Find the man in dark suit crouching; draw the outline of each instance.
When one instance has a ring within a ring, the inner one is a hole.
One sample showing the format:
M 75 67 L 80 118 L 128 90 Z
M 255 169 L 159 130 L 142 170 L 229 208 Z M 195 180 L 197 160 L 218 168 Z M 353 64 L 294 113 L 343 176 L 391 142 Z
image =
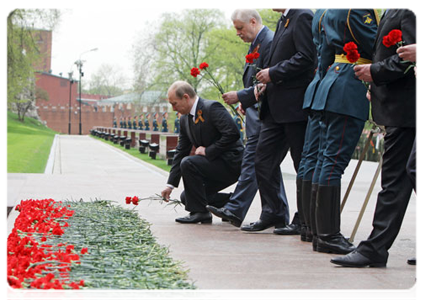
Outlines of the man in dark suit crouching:
M 164 198 L 168 199 L 174 187 L 178 186 L 182 176 L 185 191 L 180 195 L 186 210 L 190 212 L 188 216 L 174 220 L 180 223 L 208 223 L 212 222 L 212 215 L 206 210 L 206 205 L 210 204 L 216 207 L 221 207 L 228 202 L 230 194 L 217 193 L 236 182 L 240 174 L 243 150 L 244 148 L 240 140 L 240 135 L 235 123 L 223 105 L 216 101 L 205 100 L 198 97 L 193 89 L 187 82 L 177 81 L 171 85 L 168 91 L 168 100 L 174 111 L 181 112 L 179 139 L 166 187 L 161 194 Z M 190 156 L 193 145 L 195 149 L 195 155 Z

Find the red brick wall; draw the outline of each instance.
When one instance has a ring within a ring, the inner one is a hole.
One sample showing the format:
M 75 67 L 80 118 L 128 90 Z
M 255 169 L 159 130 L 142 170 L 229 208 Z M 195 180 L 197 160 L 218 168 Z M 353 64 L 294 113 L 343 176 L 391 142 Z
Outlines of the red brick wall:
M 58 132 L 67 134 L 69 126 L 69 105 L 63 106 L 40 106 L 38 109 L 38 113 L 41 119 L 46 122 L 48 127 Z M 93 107 L 83 105 L 82 108 L 81 122 L 82 126 L 82 134 L 89 134 L 89 130 L 96 126 L 104 126 L 111 127 L 113 123 L 113 112 L 107 109 L 105 113 L 101 110 L 95 111 Z M 71 134 L 79 134 L 79 106 L 76 105 L 71 108 Z
M 51 62 L 52 40 L 52 31 L 42 30 L 34 30 L 32 36 L 33 34 L 34 39 L 38 46 L 41 54 L 41 60 L 36 64 L 34 66 L 37 71 L 41 71 L 48 72 L 51 70 Z
M 72 91 L 70 95 L 70 83 L 69 79 L 49 74 L 43 73 L 36 73 L 36 85 L 44 90 L 48 93 L 49 97 L 49 101 L 41 100 L 36 100 L 36 106 L 47 105 L 49 104 L 54 106 L 61 105 L 68 105 L 70 96 L 71 95 L 71 105 L 77 104 L 78 88 L 78 82 L 74 82 L 72 85 Z

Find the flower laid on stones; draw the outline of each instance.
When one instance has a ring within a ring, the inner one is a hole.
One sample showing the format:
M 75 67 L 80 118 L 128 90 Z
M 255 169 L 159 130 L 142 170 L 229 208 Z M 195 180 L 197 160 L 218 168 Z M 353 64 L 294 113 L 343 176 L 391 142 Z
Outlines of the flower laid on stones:
M 79 264 L 80 256 L 76 253 L 74 245 L 70 244 L 59 243 L 55 245 L 46 243 L 49 239 L 56 239 L 64 234 L 64 228 L 69 226 L 65 220 L 69 219 L 75 213 L 67 206 L 63 206 L 51 199 L 37 200 L 23 200 L 15 209 L 21 212 L 15 221 L 15 225 L 7 240 L 7 277 L 9 285 L 14 288 L 60 289 L 68 288 L 77 289 L 84 286 L 84 279 L 77 282 L 70 280 L 69 273 L 72 265 Z M 88 248 L 84 248 L 87 250 L 81 251 L 81 255 L 88 252 Z
M 405 43 L 402 39 L 402 31 L 398 29 L 393 29 L 387 35 L 383 37 L 383 41 L 382 42 L 385 47 L 389 48 L 395 45 L 397 46 L 397 48 L 401 47 L 405 45 Z M 401 63 L 405 63 L 410 64 L 403 74 L 405 74 L 412 68 L 416 67 L 416 63 L 408 61 L 409 60 L 402 60 Z
M 126 197 L 125 200 L 126 204 L 131 204 L 131 203 L 135 205 L 138 205 L 139 200 L 140 199 L 136 196 L 132 197 Z
M 191 70 L 191 75 L 196 78 L 200 74 L 200 70 L 203 70 L 207 74 L 209 78 L 203 76 L 201 77 L 209 81 L 212 85 L 218 89 L 221 95 L 225 93 L 223 88 L 220 84 L 214 77 L 209 70 L 209 66 L 207 62 L 203 62 L 199 65 L 199 69 L 195 67 L 194 66 Z M 244 122 L 243 118 L 242 117 L 238 112 L 234 106 L 230 105 L 229 106 L 235 115 L 236 114 Z
M 403 46 L 404 42 L 402 40 L 402 31 L 397 29 L 393 29 L 387 35 L 383 37 L 383 41 L 382 42 L 384 46 L 388 47 L 388 48 L 392 46 L 397 45 L 398 47 Z
M 192 289 L 196 287 L 189 282 L 185 271 L 168 256 L 168 249 L 157 243 L 149 228 L 149 223 L 139 217 L 137 213 L 112 205 L 110 200 L 97 200 L 88 202 L 78 201 L 57 202 L 51 199 L 31 200 L 22 201 L 17 208 L 20 212 L 7 241 L 7 278 L 9 285 L 13 288 L 36 289 L 77 289 L 81 288 L 134 289 Z M 54 235 L 52 231 L 58 224 L 62 227 L 69 222 L 68 226 L 61 235 Z
M 161 196 L 157 194 L 154 196 L 152 196 L 144 198 L 140 198 L 136 196 L 132 197 L 126 197 L 125 200 L 126 204 L 130 204 L 133 203 L 134 205 L 138 205 L 139 203 L 139 201 L 143 201 L 147 200 L 152 201 L 158 201 L 162 204 L 164 202 L 170 202 L 165 206 L 172 205 L 173 203 L 174 207 L 175 207 L 179 205 L 182 205 L 182 202 L 180 200 L 174 199 L 170 199 L 167 201 Z

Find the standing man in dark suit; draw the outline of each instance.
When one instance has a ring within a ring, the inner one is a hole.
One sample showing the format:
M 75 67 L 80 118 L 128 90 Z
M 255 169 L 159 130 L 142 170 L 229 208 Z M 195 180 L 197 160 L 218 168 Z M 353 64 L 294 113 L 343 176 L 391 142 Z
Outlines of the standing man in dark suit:
M 386 130 L 382 169 L 382 191 L 379 192 L 373 221 L 373 229 L 369 237 L 358 245 L 357 249 L 345 256 L 334 258 L 330 261 L 338 265 L 350 267 L 386 267 L 390 248 L 399 232 L 409 201 L 413 187 L 412 183 L 407 174 L 406 165 L 415 140 L 416 109 L 416 85 L 415 76 L 412 70 L 405 73 L 410 64 L 404 63 L 397 53 L 397 46 L 386 47 L 383 43 L 383 39 L 392 29 L 402 30 L 402 39 L 407 45 L 416 43 L 416 17 L 412 11 L 399 9 L 389 9 L 382 18 L 376 38 L 372 63 L 354 67 L 355 75 L 360 79 L 371 83 L 371 94 L 372 112 L 374 120 L 377 124 L 384 125 Z
M 260 231 L 275 226 L 278 230 L 285 227 L 287 223 L 287 216 L 288 205 L 281 199 L 280 186 L 283 181 L 280 170 L 280 165 L 289 149 L 294 162 L 294 166 L 297 172 L 300 161 L 307 121 L 306 116 L 302 109 L 305 90 L 313 78 L 317 62 L 315 46 L 313 42 L 311 26 L 313 15 L 312 10 L 280 9 L 273 9 L 283 14 L 278 22 L 277 29 L 271 47 L 268 62 L 263 70 L 257 73 L 257 79 L 267 86 L 260 91 L 265 92 L 262 101 L 260 115 L 262 122 L 259 140 L 256 152 L 255 165 L 258 185 L 262 202 L 262 212 L 258 221 L 242 227 L 243 231 Z
M 261 125 L 258 114 L 258 105 L 254 95 L 254 78 L 257 72 L 257 68 L 262 70 L 264 62 L 268 59 L 271 44 L 273 37 L 273 32 L 267 27 L 263 25 L 261 17 L 256 10 L 244 9 L 240 9 L 233 12 L 231 19 L 239 37 L 245 42 L 251 43 L 248 53 L 259 53 L 259 58 L 254 61 L 253 64 L 247 62 L 244 67 L 243 81 L 244 85 L 244 89 L 237 91 L 230 91 L 221 96 L 227 104 L 235 104 L 240 102 L 246 114 L 246 127 L 247 141 L 242 162 L 241 173 L 236 188 L 227 204 L 221 208 L 217 208 L 213 206 L 207 206 L 208 210 L 217 216 L 230 221 L 233 226 L 240 227 L 256 194 L 258 189 L 254 164 L 256 149 L 258 142 Z M 283 182 L 281 181 L 279 196 L 287 206 L 287 202 Z M 289 217 L 287 209 L 286 219 Z
M 212 215 L 205 209 L 208 204 L 218 207 L 223 206 L 229 199 L 229 194 L 223 194 L 217 193 L 236 182 L 240 173 L 242 157 L 244 148 L 240 140 L 240 134 L 232 118 L 226 109 L 219 102 L 206 100 L 199 98 L 192 87 L 185 81 L 177 81 L 171 85 L 168 91 L 168 100 L 174 110 L 182 114 L 180 121 L 180 132 L 172 167 L 167 181 L 168 186 L 162 191 L 162 195 L 165 199 L 169 199 L 172 189 L 178 186 L 182 176 L 185 189 L 181 198 L 185 205 L 185 209 L 190 212 L 188 216 L 174 220 L 180 223 L 208 223 L 212 222 Z M 189 156 L 193 146 L 196 148 L 195 155 Z

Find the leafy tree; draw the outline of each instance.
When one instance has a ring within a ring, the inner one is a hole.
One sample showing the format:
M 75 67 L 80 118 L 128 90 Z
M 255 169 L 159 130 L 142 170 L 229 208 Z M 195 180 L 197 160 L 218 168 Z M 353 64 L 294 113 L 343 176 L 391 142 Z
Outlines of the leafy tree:
M 151 79 L 147 81 L 147 86 L 151 88 L 167 90 L 168 86 L 173 82 L 177 80 L 187 80 L 196 90 L 200 82 L 190 75 L 191 68 L 197 66 L 206 59 L 208 55 L 205 50 L 208 46 L 207 34 L 215 28 L 223 26 L 224 22 L 223 12 L 216 10 L 194 9 L 196 10 L 185 10 L 179 14 L 171 13 L 164 13 L 161 17 L 157 30 L 149 37 L 150 42 L 143 42 L 134 46 L 134 53 L 138 53 L 134 58 L 136 78 L 142 76 L 141 72 L 145 73 L 148 66 L 148 73 L 153 75 Z M 145 64 L 148 59 L 149 65 Z M 151 46 L 150 51 L 147 46 Z
M 36 98 L 35 79 L 35 67 L 42 57 L 37 44 L 36 36 L 37 28 L 45 28 L 51 31 L 58 22 L 60 15 L 59 10 L 30 10 L 16 9 L 11 12 L 7 19 L 7 101 L 8 109 L 17 111 L 20 122 L 24 120 L 25 115 L 29 110 L 34 108 L 34 102 Z
M 270 29 L 275 32 L 276 30 L 277 23 L 281 16 L 281 14 L 277 12 L 275 12 L 271 9 L 260 9 L 256 10 L 258 11 L 262 19 L 263 24 L 267 26 Z
M 123 76 L 119 67 L 107 64 L 102 64 L 96 72 L 97 73 L 93 74 L 89 83 L 89 88 L 85 92 L 93 94 L 97 94 L 109 96 L 118 96 L 123 94 L 122 86 L 124 86 L 126 82 L 126 78 Z

